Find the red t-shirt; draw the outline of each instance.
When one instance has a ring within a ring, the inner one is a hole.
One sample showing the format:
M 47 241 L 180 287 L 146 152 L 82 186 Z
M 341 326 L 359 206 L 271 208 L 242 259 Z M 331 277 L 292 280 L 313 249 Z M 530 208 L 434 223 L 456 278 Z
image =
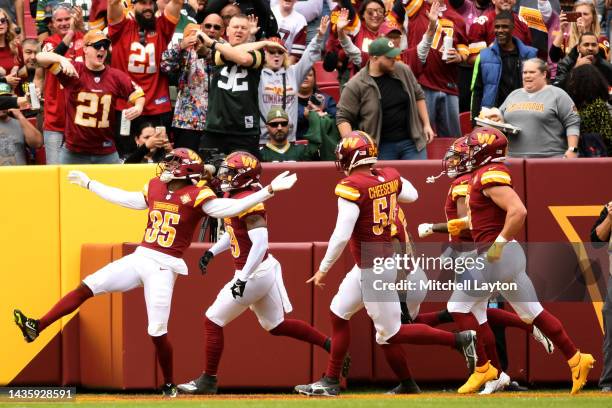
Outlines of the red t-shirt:
M 497 163 L 484 166 L 474 171 L 469 183 L 467 199 L 472 235 L 476 244 L 479 249 L 485 248 L 496 239 L 501 232 L 504 226 L 506 217 L 506 212 L 494 203 L 492 199 L 484 195 L 483 191 L 488 188 L 496 186 L 507 186 L 512 187 L 512 181 L 509 170 L 504 164 Z
M 470 54 L 475 55 L 479 54 L 480 50 L 489 46 L 495 40 L 494 25 L 494 21 L 496 14 L 494 9 L 492 9 L 487 11 L 476 19 L 470 28 L 468 36 L 469 40 L 469 50 Z M 512 34 L 513 37 L 517 38 L 527 45 L 531 45 L 532 41 L 530 29 L 524 21 L 515 13 L 513 13 L 514 21 L 514 28 Z
M 360 173 L 355 173 L 346 177 L 338 183 L 335 189 L 336 195 L 352 202 L 359 206 L 360 213 L 353 230 L 350 242 L 350 249 L 356 263 L 361 267 L 370 267 L 373 258 L 390 254 L 380 253 L 393 249 L 389 246 L 382 245 L 391 242 L 392 227 L 396 216 L 397 197 L 401 191 L 402 184 L 399 172 L 393 168 L 373 168 L 372 174 Z M 362 243 L 370 243 L 367 254 L 362 254 Z M 381 247 L 374 247 L 378 243 Z M 361 259 L 363 255 L 368 259 Z
M 183 253 L 191 243 L 194 231 L 200 219 L 206 215 L 201 207 L 204 203 L 217 197 L 206 184 L 188 185 L 170 194 L 167 184 L 162 182 L 157 177 L 150 180 L 143 193 L 149 208 L 147 227 L 145 231 L 141 246 L 179 258 L 183 257 Z
M 467 197 L 468 185 L 470 178 L 470 174 L 464 174 L 453 180 L 450 187 L 446 198 L 445 207 L 446 221 L 459 218 L 457 207 L 457 201 L 462 197 Z M 453 236 L 449 234 L 449 241 L 452 243 L 472 243 L 473 241 L 469 228 L 461 232 L 459 236 Z
M 85 63 L 72 63 L 79 74 L 78 78 L 66 76 L 62 73 L 57 74 L 57 78 L 64 88 L 66 124 L 65 131 L 65 140 L 68 150 L 79 153 L 104 155 L 115 152 L 114 137 L 115 107 L 118 98 L 135 99 L 142 95 L 142 91 L 130 79 L 127 74 L 108 66 L 102 71 L 92 71 L 86 68 Z
M 246 217 L 253 215 L 259 215 L 266 219 L 266 212 L 263 203 L 260 203 L 235 217 L 224 219 L 226 231 L 230 234 L 230 247 L 236 270 L 241 270 L 246 263 L 252 244 L 248 234 L 246 222 Z M 248 196 L 256 192 L 256 190 L 249 189 L 237 193 L 231 196 L 231 198 L 238 199 Z M 263 259 L 265 260 L 268 253 L 266 252 Z
M 165 13 L 156 19 L 156 32 L 147 32 L 144 39 L 145 45 L 141 44 L 141 35 L 139 25 L 135 20 L 124 18 L 118 23 L 110 25 L 108 30 L 112 45 L 112 66 L 128 74 L 133 81 L 142 88 L 145 94 L 145 103 L 142 115 L 156 115 L 171 111 L 171 105 L 169 95 L 169 86 L 167 76 L 161 73 L 160 67 L 162 52 L 167 49 L 169 43 L 173 36 L 178 19 L 174 21 Z M 122 110 L 127 107 L 125 101 L 119 100 L 116 110 Z
M 453 46 L 460 54 L 468 56 L 468 44 L 464 19 L 453 9 L 449 6 L 443 13 L 442 17 L 438 19 L 438 24 L 426 62 L 422 72 L 418 78 L 419 83 L 425 87 L 452 95 L 459 95 L 457 83 L 458 79 L 458 64 L 447 64 L 442 58 L 444 38 L 451 35 L 453 39 Z M 426 1 L 420 8 L 409 20 L 409 26 L 408 47 L 416 47 L 421 40 L 429 24 L 428 14 L 431 6 Z
M 44 108 L 44 118 L 43 129 L 51 131 L 64 132 L 65 126 L 65 117 L 66 117 L 63 88 L 55 76 L 47 73 L 44 85 L 44 95 L 45 99 Z M 68 50 L 63 56 L 73 61 L 83 62 L 83 33 L 77 32 Z M 62 37 L 57 33 L 46 38 L 42 47 L 42 52 L 53 52 L 57 45 L 62 41 Z

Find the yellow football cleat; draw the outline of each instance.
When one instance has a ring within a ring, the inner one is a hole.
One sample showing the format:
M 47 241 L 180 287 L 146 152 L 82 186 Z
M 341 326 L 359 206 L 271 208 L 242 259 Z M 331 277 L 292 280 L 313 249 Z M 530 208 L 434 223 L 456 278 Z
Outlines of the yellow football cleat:
M 588 373 L 593 367 L 595 360 L 591 354 L 581 353 L 578 351 L 568 362 L 571 370 L 572 378 L 572 386 L 571 395 L 575 395 L 583 388 L 587 381 Z
M 489 381 L 497 379 L 498 375 L 498 370 L 487 361 L 487 363 L 481 366 L 476 368 L 465 384 L 458 389 L 458 393 L 461 394 L 474 393 L 480 390 L 483 385 Z

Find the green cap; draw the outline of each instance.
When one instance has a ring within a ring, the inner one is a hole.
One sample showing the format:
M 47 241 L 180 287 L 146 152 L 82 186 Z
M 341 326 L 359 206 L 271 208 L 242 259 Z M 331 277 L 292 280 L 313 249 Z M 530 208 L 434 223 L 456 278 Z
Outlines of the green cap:
M 368 54 L 371 56 L 386 56 L 392 58 L 394 58 L 399 55 L 401 51 L 399 48 L 395 48 L 393 42 L 389 39 L 385 37 L 380 37 L 374 41 L 369 45 Z
M 275 119 L 280 119 L 289 120 L 288 115 L 286 111 L 281 108 L 283 107 L 277 106 L 273 106 L 268 113 L 266 120 L 266 123 L 268 123 Z
M 13 93 L 11 86 L 7 83 L 0 82 L 0 95 L 12 95 Z

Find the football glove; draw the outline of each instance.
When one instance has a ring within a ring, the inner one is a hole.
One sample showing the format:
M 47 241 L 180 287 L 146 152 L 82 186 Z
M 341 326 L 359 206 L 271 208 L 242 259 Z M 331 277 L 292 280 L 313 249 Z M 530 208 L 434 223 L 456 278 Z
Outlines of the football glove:
M 235 299 L 238 297 L 242 297 L 244 293 L 245 287 L 247 282 L 239 279 L 236 279 L 236 280 L 230 289 L 233 297 Z
M 418 233 L 420 238 L 423 238 L 433 234 L 433 224 L 429 223 L 423 223 L 418 226 Z
M 90 179 L 84 172 L 76 170 L 73 170 L 69 172 L 67 177 L 70 183 L 73 184 L 78 185 L 84 188 L 88 189 L 89 183 L 91 181 Z
M 507 242 L 505 238 L 499 235 L 496 240 L 487 251 L 487 261 L 492 263 L 500 259 L 502 255 L 503 249 Z
M 455 236 L 459 235 L 460 234 L 462 230 L 464 230 L 468 228 L 468 221 L 467 217 L 463 217 L 465 218 L 455 219 L 449 220 L 447 223 L 447 228 L 450 235 Z
M 285 171 L 274 178 L 270 184 L 273 193 L 280 191 L 287 190 L 291 188 L 296 183 L 297 179 L 296 173 L 289 175 L 289 171 Z
M 207 267 L 209 262 L 214 258 L 214 254 L 210 251 L 206 251 L 200 259 L 199 262 L 199 267 L 203 276 L 205 274 L 207 273 Z

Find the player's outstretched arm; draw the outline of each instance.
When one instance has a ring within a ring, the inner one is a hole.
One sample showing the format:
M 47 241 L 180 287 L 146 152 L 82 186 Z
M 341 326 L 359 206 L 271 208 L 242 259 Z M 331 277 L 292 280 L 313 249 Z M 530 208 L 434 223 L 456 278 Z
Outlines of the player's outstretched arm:
M 199 261 L 199 267 L 203 275 L 207 273 L 207 269 L 208 265 L 212 260 L 215 256 L 225 251 L 230 248 L 231 240 L 229 233 L 225 232 L 213 246 L 203 254 Z
M 71 184 L 78 185 L 91 191 L 107 201 L 128 208 L 141 210 L 149 208 L 142 192 L 130 192 L 113 187 L 107 186 L 97 181 L 90 179 L 84 172 L 76 170 L 68 172 L 68 179 Z
M 249 195 L 240 199 L 222 198 L 218 198 L 210 200 L 204 203 L 202 208 L 206 214 L 215 218 L 220 218 L 233 217 L 262 202 L 272 197 L 277 192 L 291 189 L 297 180 L 297 175 L 293 174 L 289 175 L 289 171 L 285 171 L 277 176 L 270 184 L 254 194 Z
M 418 198 L 418 193 L 415 187 L 407 180 L 402 177 L 401 179 L 402 185 L 402 189 L 398 197 L 398 201 L 401 202 L 408 203 L 416 201 Z
M 322 281 L 329 270 L 341 255 L 344 249 L 349 241 L 360 212 L 358 205 L 343 198 L 338 197 L 338 215 L 336 225 L 328 244 L 328 248 L 316 274 L 306 282 L 308 283 L 313 282 L 316 286 L 323 287 Z

